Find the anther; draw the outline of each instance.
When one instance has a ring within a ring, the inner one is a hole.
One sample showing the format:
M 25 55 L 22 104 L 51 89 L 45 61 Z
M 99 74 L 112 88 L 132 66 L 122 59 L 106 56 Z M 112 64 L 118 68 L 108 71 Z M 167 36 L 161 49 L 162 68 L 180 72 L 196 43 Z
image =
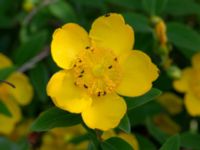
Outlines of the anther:
M 89 87 L 85 84 L 84 83 L 84 88 L 88 89 L 87 88 Z
M 105 13 L 105 17 L 109 17 L 110 15 L 108 12 L 106 15 Z
M 116 58 L 115 56 L 114 61 L 117 61 L 117 57 Z
M 104 91 L 103 95 L 105 96 L 106 95 L 106 91 Z
M 74 82 L 74 85 L 77 86 L 77 84 L 78 83 Z
M 80 58 L 79 62 L 81 63 L 82 61 Z
M 82 70 L 81 73 L 82 75 L 84 72 L 84 70 Z
M 77 77 L 80 78 L 84 76 L 82 74 Z
M 98 95 L 99 97 L 101 93 L 101 92 L 99 90 Z
M 85 49 L 90 49 L 90 47 L 88 46 L 86 46 Z
M 110 69 L 112 68 L 112 65 L 111 65 L 107 68 Z
M 76 67 L 76 64 L 74 64 L 74 67 Z

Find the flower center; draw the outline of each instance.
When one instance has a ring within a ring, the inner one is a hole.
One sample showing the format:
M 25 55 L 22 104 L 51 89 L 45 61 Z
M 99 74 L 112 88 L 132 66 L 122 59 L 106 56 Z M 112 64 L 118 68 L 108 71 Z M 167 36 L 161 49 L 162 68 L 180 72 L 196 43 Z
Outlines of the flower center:
M 103 76 L 104 72 L 104 66 L 100 64 L 96 64 L 98 65 L 94 66 L 93 71 L 94 76 L 99 77 Z
M 117 58 L 115 54 L 112 52 L 108 50 L 98 48 L 86 47 L 84 51 L 83 51 L 79 54 L 77 59 L 75 62 L 73 69 L 75 80 L 74 84 L 79 87 L 85 89 L 88 93 L 89 95 L 94 96 L 103 96 L 110 93 L 114 92 L 116 88 L 121 80 L 121 71 L 119 63 Z

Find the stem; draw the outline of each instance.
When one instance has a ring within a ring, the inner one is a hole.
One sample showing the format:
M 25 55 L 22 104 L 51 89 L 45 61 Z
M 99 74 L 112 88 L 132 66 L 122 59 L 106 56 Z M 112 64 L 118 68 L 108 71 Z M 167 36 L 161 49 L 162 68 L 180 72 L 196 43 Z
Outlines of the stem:
M 29 61 L 22 65 L 18 70 L 20 72 L 24 72 L 34 67 L 36 63 L 37 63 L 48 56 L 49 54 L 50 48 L 47 46 L 46 46 L 43 51 L 34 57 Z
M 16 88 L 15 85 L 9 82 L 4 80 L 0 80 L 0 82 L 2 82 L 12 87 L 12 88 Z
M 31 22 L 32 18 L 43 8 L 49 5 L 50 4 L 54 3 L 55 2 L 59 0 L 43 0 L 41 4 L 39 6 L 34 8 L 24 19 L 22 23 L 22 25 L 26 26 L 27 25 Z

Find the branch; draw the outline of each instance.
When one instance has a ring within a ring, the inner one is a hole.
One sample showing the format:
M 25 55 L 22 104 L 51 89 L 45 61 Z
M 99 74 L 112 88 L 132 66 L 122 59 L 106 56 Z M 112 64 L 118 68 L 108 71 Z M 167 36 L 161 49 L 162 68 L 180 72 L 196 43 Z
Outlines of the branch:
M 39 6 L 34 8 L 24 19 L 22 23 L 22 25 L 26 26 L 27 25 L 28 25 L 34 16 L 43 8 L 49 5 L 50 4 L 54 3 L 55 2 L 59 0 L 43 0 L 43 1 Z
M 46 46 L 43 51 L 34 57 L 29 61 L 22 65 L 18 70 L 18 71 L 23 72 L 24 72 L 34 67 L 36 63 L 37 63 L 45 58 L 49 55 L 50 50 L 49 46 Z

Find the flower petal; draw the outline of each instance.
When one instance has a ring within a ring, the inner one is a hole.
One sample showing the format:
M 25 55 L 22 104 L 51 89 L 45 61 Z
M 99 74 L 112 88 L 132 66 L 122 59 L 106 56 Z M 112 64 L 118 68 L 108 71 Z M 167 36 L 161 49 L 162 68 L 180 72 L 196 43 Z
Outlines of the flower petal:
M 150 90 L 152 86 L 152 82 L 158 77 L 158 69 L 151 61 L 150 57 L 144 53 L 140 51 L 136 50 L 132 50 L 134 51 L 130 51 L 128 56 L 120 62 L 120 63 L 122 67 L 122 80 L 117 89 L 117 92 L 122 95 L 127 96 L 133 97 L 135 96 L 139 96 L 145 93 Z
M 189 83 L 192 76 L 192 68 L 185 68 L 182 72 L 181 78 L 177 80 L 176 79 L 173 83 L 173 87 L 176 88 L 174 89 L 180 92 L 184 92 L 188 90 L 189 88 Z
M 28 77 L 24 75 L 25 74 L 18 72 L 16 72 L 12 74 L 8 77 L 7 81 L 8 81 L 14 85 L 15 85 L 16 88 L 11 87 L 7 85 L 5 85 L 8 91 L 15 99 L 20 105 L 25 105 L 29 104 L 32 99 L 33 95 L 33 90 L 32 86 L 29 81 Z
M 83 50 L 88 46 L 90 46 L 90 41 L 87 33 L 83 28 L 76 24 L 72 23 L 67 23 L 69 24 L 65 24 L 63 27 L 56 30 L 53 35 L 53 39 L 51 45 L 51 51 L 53 59 L 57 64 L 59 66 L 62 68 L 69 69 L 73 66 L 74 60 L 79 52 L 82 50 Z
M 84 121 L 87 126 L 93 129 L 99 129 L 105 131 L 116 127 L 119 123 L 122 118 L 126 112 L 126 104 L 123 98 L 115 94 L 111 94 L 113 95 L 108 95 L 97 98 L 94 98 L 93 101 L 92 105 L 82 112 L 82 117 Z
M 181 98 L 175 94 L 171 92 L 166 92 L 164 93 L 156 99 L 158 100 L 158 101 L 170 114 L 175 115 L 180 113 L 181 111 L 182 113 L 183 107 L 183 103 L 182 98 Z
M 1 53 L 0 54 L 0 69 L 7 67 L 8 67 L 12 66 L 12 62 L 8 57 Z
M 197 69 L 200 70 L 200 53 L 195 54 L 192 58 L 192 66 Z
M 63 70 L 54 74 L 50 80 L 47 86 L 47 92 L 48 94 L 52 99 L 56 106 L 60 108 L 68 111 L 74 113 L 79 113 L 83 111 L 86 107 L 90 106 L 91 102 L 92 102 L 91 98 L 87 95 L 85 91 L 81 90 L 81 89 L 74 85 L 74 81 L 73 77 L 71 73 L 65 70 Z
M 136 135 L 124 133 L 119 133 L 119 135 L 117 135 L 131 145 L 134 150 L 139 150 L 139 144 L 137 138 L 134 136 Z
M 184 101 L 186 108 L 188 112 L 191 116 L 200 116 L 200 108 L 199 110 L 200 103 L 200 99 L 199 99 L 193 95 L 193 94 L 189 92 L 189 93 L 186 94 L 184 100 L 186 101 Z
M 90 31 L 89 36 L 91 37 L 92 43 L 95 47 L 101 47 L 106 49 L 110 49 L 115 52 L 116 55 L 120 55 L 120 54 L 132 49 L 133 48 L 134 40 L 134 34 L 133 30 L 129 25 L 125 24 L 124 18 L 119 14 L 114 13 L 110 13 L 109 16 L 105 15 L 100 17 L 95 20 Z
M 15 125 L 21 118 L 21 112 L 19 106 L 11 99 L 10 99 L 9 95 L 7 95 L 3 94 L 4 95 L 3 98 L 1 94 L 1 99 L 4 103 L 10 112 L 12 116 L 10 117 L 6 116 L 2 114 L 0 114 L 0 133 L 6 134 L 10 134 L 13 130 L 15 126 Z

